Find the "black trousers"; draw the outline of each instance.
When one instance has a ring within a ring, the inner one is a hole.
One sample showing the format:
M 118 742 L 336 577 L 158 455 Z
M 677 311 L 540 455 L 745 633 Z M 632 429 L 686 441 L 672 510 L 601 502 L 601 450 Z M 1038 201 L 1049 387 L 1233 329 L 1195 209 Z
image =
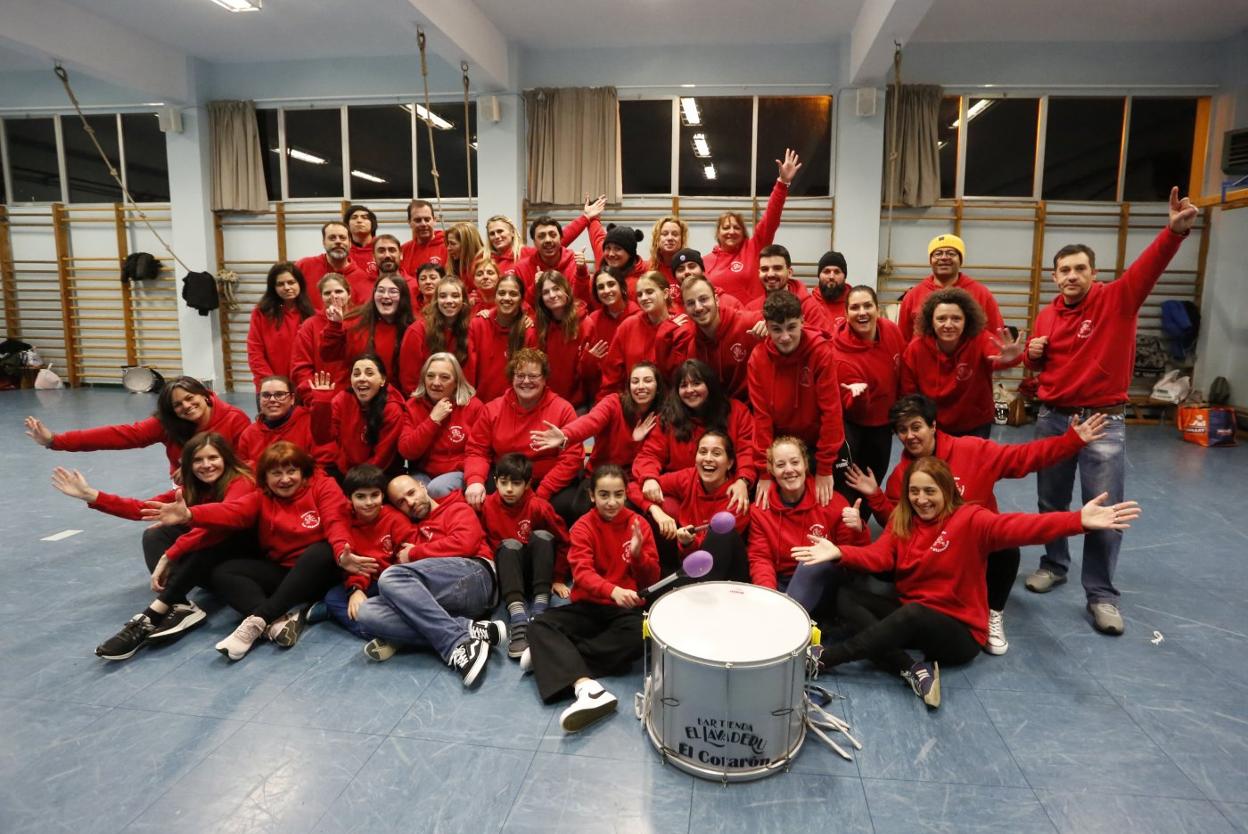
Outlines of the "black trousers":
M 227 560 L 239 558 L 254 558 L 258 552 L 254 533 L 250 531 L 241 531 L 216 544 L 184 554 L 181 558 L 170 563 L 165 590 L 158 595 L 157 599 L 169 605 L 185 603 L 189 592 L 196 587 L 214 590 L 211 585 L 211 575 L 216 566 Z M 188 526 L 150 528 L 144 531 L 142 545 L 149 572 L 154 571 L 159 559 L 183 533 L 190 531 Z
M 551 496 L 550 503 L 569 528 L 588 510 L 591 504 L 588 492 L 588 481 L 579 476 L 570 484 Z
M 544 703 L 550 703 L 567 696 L 576 680 L 583 677 L 593 677 L 627 672 L 633 662 L 643 655 L 642 610 L 581 601 L 546 610 L 528 625 L 528 638 L 539 695 Z
M 888 474 L 888 468 L 891 458 L 894 431 L 891 425 L 875 426 L 863 426 L 847 421 L 844 424 L 848 454 L 848 461 L 857 465 L 865 473 L 869 468 L 882 488 Z M 851 505 L 862 495 L 845 484 L 838 469 L 837 491 L 844 496 Z M 865 498 L 863 505 L 864 515 L 868 508 Z
M 505 605 L 515 602 L 523 603 L 528 595 L 551 594 L 555 556 L 553 536 L 545 530 L 532 532 L 530 542 L 526 545 L 515 539 L 505 539 L 495 553 L 495 561 L 500 591 Z
M 1010 548 L 992 552 L 988 554 L 987 577 L 987 592 L 989 608 L 996 611 L 1002 611 L 1007 603 L 1019 570 L 1021 555 L 1019 548 Z
M 867 658 L 885 670 L 896 673 L 907 670 L 915 661 L 904 649 L 916 648 L 922 651 L 926 660 L 952 665 L 970 662 L 982 648 L 972 637 L 966 626 L 954 618 L 917 603 L 902 604 L 895 598 L 882 596 L 855 587 L 843 586 L 838 593 L 838 609 L 842 619 L 854 634 L 846 640 L 824 648 L 820 661 L 827 667 Z
M 264 557 L 232 559 L 217 565 L 211 576 L 210 583 L 230 606 L 244 616 L 257 615 L 269 623 L 296 606 L 321 599 L 330 588 L 342 581 L 342 571 L 336 563 L 330 545 L 323 541 L 309 546 L 298 558 L 293 567 L 287 568 Z

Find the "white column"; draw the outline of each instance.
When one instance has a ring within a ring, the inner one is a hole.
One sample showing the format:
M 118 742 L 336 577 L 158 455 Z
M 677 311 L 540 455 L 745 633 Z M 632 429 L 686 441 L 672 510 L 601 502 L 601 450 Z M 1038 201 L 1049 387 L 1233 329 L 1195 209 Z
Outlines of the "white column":
M 482 94 L 477 101 L 477 132 L 479 149 L 474 162 L 478 165 L 479 221 L 483 226 L 487 218 L 495 214 L 505 214 L 520 223 L 526 184 L 525 124 L 522 97 L 517 94 Z M 497 98 L 500 118 L 497 123 L 492 121 L 491 98 Z M 522 236 L 527 234 L 526 229 L 519 229 Z
M 878 263 L 880 259 L 880 214 L 884 132 L 883 106 L 879 106 L 875 116 L 860 117 L 855 114 L 855 95 L 846 89 L 837 96 L 836 143 L 835 157 L 836 209 L 834 237 L 834 249 L 843 253 L 847 261 L 849 283 L 876 286 Z M 876 101 L 884 102 L 882 93 Z

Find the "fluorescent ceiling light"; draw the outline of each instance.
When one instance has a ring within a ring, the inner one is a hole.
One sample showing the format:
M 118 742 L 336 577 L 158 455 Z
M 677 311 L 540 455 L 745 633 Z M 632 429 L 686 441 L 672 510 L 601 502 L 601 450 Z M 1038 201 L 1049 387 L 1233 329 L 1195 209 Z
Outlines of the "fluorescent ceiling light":
M 680 86 L 681 88 L 692 89 L 696 88 L 696 85 L 691 83 L 687 83 L 685 84 L 681 84 Z
M 704 133 L 695 133 L 692 138 L 695 156 L 699 158 L 707 158 L 711 157 L 711 151 Z
M 386 180 L 382 178 L 366 172 L 354 168 L 350 173 L 353 176 L 367 181 L 380 184 L 386 182 Z
M 708 180 L 717 180 L 717 173 L 714 164 L 707 164 L 704 168 L 704 177 Z
M 454 128 L 453 124 L 435 113 L 428 112 L 425 107 L 419 104 L 411 105 L 405 104 L 401 106 L 409 112 L 415 114 L 417 118 L 431 124 L 435 128 L 442 130 L 450 130 Z
M 696 103 L 696 99 L 691 97 L 683 97 L 679 100 L 682 112 L 682 123 L 688 126 L 697 126 L 702 124 L 700 113 Z
M 213 2 L 231 12 L 249 12 L 261 10 L 262 4 L 262 0 L 213 0 Z
M 288 148 L 288 156 L 295 159 L 309 163 L 321 165 L 327 164 L 327 160 L 323 158 L 301 150 L 293 148 Z M 272 147 L 271 151 L 280 154 L 280 149 Z
M 972 120 L 994 104 L 996 100 L 988 99 L 981 99 L 969 108 L 967 112 L 967 120 L 968 124 Z M 950 126 L 951 130 L 959 127 L 961 123 L 960 119 L 953 122 Z

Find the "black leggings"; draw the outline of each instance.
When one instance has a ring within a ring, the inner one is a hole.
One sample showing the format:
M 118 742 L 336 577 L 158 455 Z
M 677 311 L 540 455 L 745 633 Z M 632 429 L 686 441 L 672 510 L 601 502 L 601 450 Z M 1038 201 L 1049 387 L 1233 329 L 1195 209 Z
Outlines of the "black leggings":
M 533 595 L 544 594 L 550 596 L 555 557 L 553 536 L 545 530 L 533 531 L 527 546 L 516 539 L 505 539 L 495 553 L 495 562 L 501 595 L 505 604 L 524 603 L 526 596 L 526 590 L 530 588 Z
M 875 426 L 864 426 L 846 421 L 844 425 L 847 445 L 849 450 L 849 462 L 857 465 L 865 473 L 869 468 L 881 486 L 885 483 L 891 458 L 894 431 L 891 425 Z M 857 498 L 865 497 L 845 484 L 842 477 L 837 477 L 836 482 L 838 492 L 844 496 L 851 505 Z M 869 510 L 864 499 L 863 510 Z
M 588 490 L 588 481 L 578 475 L 577 479 L 550 497 L 550 502 L 553 508 L 569 528 L 583 515 L 588 511 L 591 505 Z
M 1019 548 L 1010 548 L 1003 550 L 991 552 L 988 556 L 987 575 L 987 594 L 989 608 L 996 611 L 1002 611 L 1006 605 L 1019 570 L 1021 555 Z
M 321 599 L 330 588 L 342 581 L 342 573 L 327 542 L 322 541 L 309 546 L 298 558 L 293 567 L 287 568 L 266 558 L 232 559 L 218 565 L 212 573 L 210 583 L 230 606 L 245 616 L 255 615 L 270 623 L 296 606 Z
M 838 609 L 841 617 L 854 634 L 839 644 L 824 647 L 821 658 L 822 664 L 827 667 L 866 658 L 887 671 L 899 673 L 908 669 L 915 663 L 905 648 L 919 648 L 927 660 L 952 665 L 969 662 L 980 652 L 981 646 L 974 640 L 966 626 L 954 618 L 917 603 L 902 604 L 895 598 L 882 596 L 857 588 L 842 586 L 838 593 Z
M 187 602 L 187 594 L 196 587 L 202 587 L 212 590 L 211 576 L 216 566 L 230 559 L 254 558 L 258 553 L 254 533 L 250 531 L 243 531 L 235 534 L 218 543 L 185 554 L 177 560 L 170 562 L 165 588 L 156 599 L 168 605 L 181 604 Z M 153 572 L 161 557 L 176 540 L 191 528 L 182 526 L 162 527 L 145 529 L 142 539 L 142 547 L 149 572 Z

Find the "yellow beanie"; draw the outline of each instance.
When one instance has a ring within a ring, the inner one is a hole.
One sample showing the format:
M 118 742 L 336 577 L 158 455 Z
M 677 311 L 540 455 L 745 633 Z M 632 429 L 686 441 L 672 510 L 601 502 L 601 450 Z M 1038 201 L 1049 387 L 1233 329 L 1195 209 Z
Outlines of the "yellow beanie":
M 962 260 L 965 260 L 965 244 L 961 238 L 952 234 L 942 234 L 935 237 L 929 242 L 928 249 L 929 259 L 932 252 L 939 248 L 953 248 L 958 251 Z

